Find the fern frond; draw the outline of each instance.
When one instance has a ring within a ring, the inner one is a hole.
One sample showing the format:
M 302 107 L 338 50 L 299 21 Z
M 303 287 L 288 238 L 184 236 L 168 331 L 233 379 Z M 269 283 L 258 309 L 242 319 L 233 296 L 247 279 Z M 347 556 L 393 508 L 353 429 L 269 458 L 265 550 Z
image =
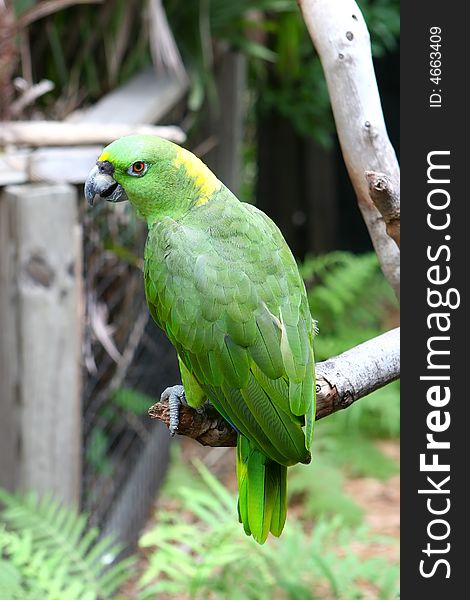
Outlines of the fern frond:
M 383 320 L 392 307 L 397 306 L 392 291 L 381 273 L 376 255 L 372 253 L 357 255 L 346 252 L 333 252 L 325 255 L 307 258 L 299 267 L 306 284 L 312 316 L 319 322 L 320 336 L 316 339 L 317 347 L 316 355 L 320 360 L 348 349 L 383 330 Z
M 97 541 L 98 532 L 95 528 L 85 533 L 87 518 L 63 506 L 49 495 L 41 497 L 33 493 L 23 494 L 12 494 L 0 489 L 0 501 L 4 506 L 0 513 L 2 519 L 9 531 L 17 534 L 14 557 L 18 564 L 35 574 L 34 585 L 39 585 L 42 594 L 41 598 L 64 600 L 76 598 L 80 600 L 87 598 L 111 598 L 115 591 L 128 576 L 133 559 L 127 559 L 112 565 L 121 550 L 121 546 L 108 537 Z M 40 568 L 43 562 L 51 568 L 46 579 Z M 21 548 L 29 550 L 24 553 L 25 560 L 21 562 L 23 555 L 17 551 Z M 19 540 L 23 545 L 19 546 Z
M 139 600 L 153 599 L 164 593 L 177 597 L 185 595 L 196 598 L 221 597 L 231 600 L 275 598 L 316 598 L 315 590 L 328 588 L 328 597 L 343 598 L 361 597 L 360 585 L 365 581 L 377 589 L 377 597 L 390 598 L 389 591 L 396 592 L 398 567 L 384 560 L 365 560 L 351 553 L 351 543 L 390 543 L 373 536 L 363 527 L 353 529 L 345 526 L 341 519 L 326 520 L 322 518 L 318 519 L 311 533 L 305 533 L 305 527 L 291 514 L 288 526 L 280 539 L 271 539 L 261 547 L 245 535 L 233 518 L 233 504 L 235 500 L 218 480 L 204 467 L 199 464 L 200 480 L 196 495 L 183 478 L 178 487 L 171 485 L 171 494 L 177 505 L 173 512 L 158 512 L 156 526 L 141 537 L 140 545 L 146 549 L 148 565 L 140 580 Z

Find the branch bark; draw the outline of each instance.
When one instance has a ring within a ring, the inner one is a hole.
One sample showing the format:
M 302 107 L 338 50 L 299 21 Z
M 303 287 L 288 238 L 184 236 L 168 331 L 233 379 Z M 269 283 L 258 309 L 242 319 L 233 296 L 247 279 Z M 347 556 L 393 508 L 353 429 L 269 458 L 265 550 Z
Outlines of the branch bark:
M 316 420 L 320 419 L 337 411 L 348 407 L 361 398 L 399 378 L 400 370 L 399 338 L 401 331 L 397 328 L 353 348 L 338 356 L 316 364 L 317 390 Z M 193 438 L 204 446 L 223 447 L 236 446 L 236 432 L 208 402 L 200 409 L 196 410 L 188 406 L 181 406 L 178 434 Z M 154 404 L 148 411 L 151 418 L 159 419 L 169 426 L 169 410 L 167 401 Z
M 373 171 L 366 171 L 365 175 L 369 186 L 370 197 L 381 214 L 385 222 L 387 234 L 393 239 L 400 249 L 400 201 L 399 190 L 394 187 L 392 181 L 383 173 L 377 173 Z
M 358 204 L 366 224 L 383 271 L 395 291 L 399 296 L 399 248 L 387 234 L 382 217 L 370 197 L 368 184 L 364 176 L 366 171 L 375 171 L 387 174 L 395 189 L 399 189 L 399 168 L 395 153 L 387 134 L 372 61 L 369 33 L 361 12 L 354 0 L 299 0 L 300 8 L 311 37 L 324 69 L 337 130 L 345 162 L 358 200 Z

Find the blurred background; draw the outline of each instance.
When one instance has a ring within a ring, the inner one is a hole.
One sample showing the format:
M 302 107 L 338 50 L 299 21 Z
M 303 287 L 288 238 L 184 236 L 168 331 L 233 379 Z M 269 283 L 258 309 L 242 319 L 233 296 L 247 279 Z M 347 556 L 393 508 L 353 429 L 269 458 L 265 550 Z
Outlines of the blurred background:
M 236 517 L 235 449 L 204 448 L 189 440 L 170 440 L 166 429 L 146 415 L 165 387 L 180 382 L 174 350 L 148 316 L 143 292 L 142 261 L 146 230 L 127 205 L 87 207 L 81 188 L 103 145 L 124 133 L 122 127 L 159 126 L 156 132 L 185 146 L 202 158 L 241 200 L 256 204 L 278 224 L 296 257 L 307 286 L 312 315 L 319 321 L 316 360 L 331 357 L 398 324 L 398 305 L 379 268 L 341 156 L 322 71 L 295 0 L 0 0 L 0 598 L 299 598 L 396 598 L 398 586 L 399 480 L 399 390 L 396 382 L 317 424 L 313 464 L 289 469 L 289 517 L 283 536 L 260 547 L 244 535 Z M 358 3 L 370 30 L 376 73 L 390 139 L 398 153 L 399 93 L 399 3 L 395 0 L 362 0 Z

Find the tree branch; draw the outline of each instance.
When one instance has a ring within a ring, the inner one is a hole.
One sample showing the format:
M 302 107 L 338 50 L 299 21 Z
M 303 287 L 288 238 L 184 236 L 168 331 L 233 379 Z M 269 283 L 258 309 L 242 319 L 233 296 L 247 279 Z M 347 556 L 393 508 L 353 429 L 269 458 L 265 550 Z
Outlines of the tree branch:
M 401 331 L 397 328 L 353 348 L 338 356 L 316 364 L 317 386 L 317 397 L 316 416 L 317 420 L 347 407 L 376 390 L 399 378 L 400 370 L 399 339 Z M 195 410 L 188 406 L 181 406 L 178 434 L 193 438 L 204 446 L 224 447 L 236 445 L 236 432 L 208 402 L 201 409 Z M 167 401 L 154 404 L 148 411 L 151 418 L 159 419 L 169 426 L 169 411 Z
M 301 11 L 324 70 L 337 130 L 346 166 L 358 200 L 358 204 L 366 224 L 383 271 L 395 291 L 399 296 L 399 248 L 387 234 L 381 215 L 370 198 L 368 185 L 364 175 L 366 171 L 384 172 L 393 184 L 394 189 L 398 189 L 399 167 L 394 150 L 389 140 L 383 116 L 372 60 L 369 34 L 361 12 L 354 0 L 299 0 Z
M 381 214 L 385 222 L 387 234 L 394 240 L 400 249 L 400 201 L 399 190 L 394 187 L 390 179 L 383 173 L 377 173 L 373 171 L 366 171 L 365 175 L 369 186 L 370 197 Z

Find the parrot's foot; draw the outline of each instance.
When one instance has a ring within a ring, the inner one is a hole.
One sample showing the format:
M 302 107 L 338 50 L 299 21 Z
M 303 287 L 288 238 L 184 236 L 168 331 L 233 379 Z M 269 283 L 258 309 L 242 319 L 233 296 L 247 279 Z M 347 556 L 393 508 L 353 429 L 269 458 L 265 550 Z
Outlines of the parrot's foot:
M 168 400 L 170 418 L 169 427 L 170 434 L 173 438 L 178 428 L 179 422 L 179 412 L 181 404 L 187 405 L 183 385 L 175 385 L 165 389 L 161 395 L 160 401 Z

